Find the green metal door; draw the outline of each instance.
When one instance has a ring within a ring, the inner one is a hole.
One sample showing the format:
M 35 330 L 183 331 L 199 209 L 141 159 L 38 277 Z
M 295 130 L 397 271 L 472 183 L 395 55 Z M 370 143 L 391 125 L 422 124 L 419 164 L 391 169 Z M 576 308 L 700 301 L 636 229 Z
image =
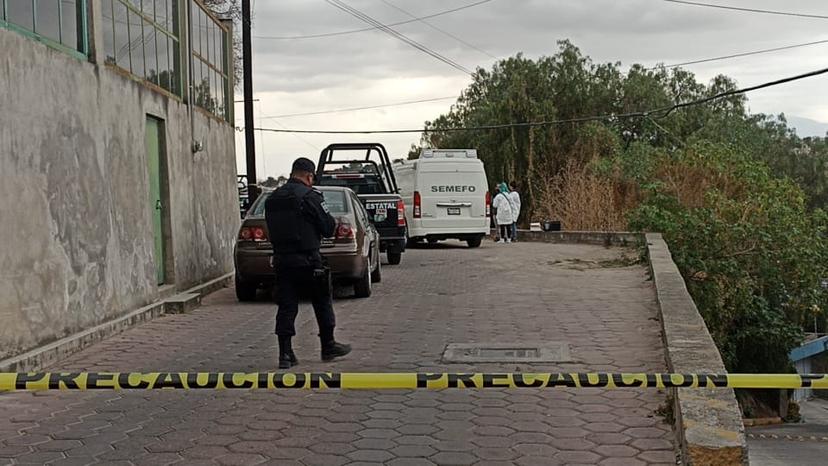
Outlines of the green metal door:
M 149 168 L 150 206 L 152 216 L 154 240 L 155 247 L 154 252 L 158 284 L 163 284 L 165 280 L 164 267 L 164 241 L 162 223 L 161 178 L 161 140 L 160 121 L 151 117 L 147 117 L 146 124 L 146 144 Z

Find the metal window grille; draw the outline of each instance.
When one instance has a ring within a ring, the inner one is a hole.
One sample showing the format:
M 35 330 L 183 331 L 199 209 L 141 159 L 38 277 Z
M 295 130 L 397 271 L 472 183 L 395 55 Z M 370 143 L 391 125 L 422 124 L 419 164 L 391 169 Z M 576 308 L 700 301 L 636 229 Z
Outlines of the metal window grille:
M 193 70 L 192 74 L 193 90 L 192 102 L 196 105 L 224 120 L 229 121 L 229 103 L 232 96 L 229 88 L 228 67 L 227 58 L 229 46 L 229 32 L 213 14 L 198 1 L 193 1 L 191 24 L 192 28 Z
M 87 0 L 0 0 L 0 28 L 10 29 L 43 43 L 49 46 L 80 58 L 86 58 L 88 54 Z
M 182 87 L 182 79 L 180 53 L 180 18 L 181 12 L 179 0 L 101 0 L 103 40 L 105 60 L 106 64 L 120 68 L 176 95 L 181 95 Z

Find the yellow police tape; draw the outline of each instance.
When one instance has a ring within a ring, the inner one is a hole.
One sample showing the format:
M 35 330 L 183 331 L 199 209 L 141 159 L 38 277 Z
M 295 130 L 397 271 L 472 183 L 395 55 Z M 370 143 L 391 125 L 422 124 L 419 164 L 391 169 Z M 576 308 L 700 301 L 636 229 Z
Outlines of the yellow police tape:
M 63 372 L 41 373 L 0 373 L 0 391 L 77 390 L 101 389 L 105 390 L 198 389 L 262 389 L 271 390 L 294 389 L 358 389 L 377 390 L 392 389 L 503 388 L 670 388 L 674 387 L 697 388 L 721 388 L 828 389 L 828 374 L 705 374 L 649 373 L 285 373 L 263 372 L 258 373 L 202 372 L 118 373 L 93 372 L 75 373 Z

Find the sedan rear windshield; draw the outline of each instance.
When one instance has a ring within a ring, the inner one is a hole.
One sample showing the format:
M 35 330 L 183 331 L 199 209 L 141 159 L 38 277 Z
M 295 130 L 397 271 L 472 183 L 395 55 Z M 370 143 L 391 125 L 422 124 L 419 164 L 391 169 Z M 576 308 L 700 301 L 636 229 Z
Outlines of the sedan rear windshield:
M 334 215 L 348 213 L 349 209 L 344 191 L 323 191 L 324 198 L 330 212 Z M 272 192 L 265 192 L 260 195 L 255 204 L 250 215 L 253 216 L 265 216 L 265 201 Z
M 349 212 L 346 196 L 344 191 L 330 191 L 324 190 L 323 193 L 327 207 L 332 214 L 344 214 Z

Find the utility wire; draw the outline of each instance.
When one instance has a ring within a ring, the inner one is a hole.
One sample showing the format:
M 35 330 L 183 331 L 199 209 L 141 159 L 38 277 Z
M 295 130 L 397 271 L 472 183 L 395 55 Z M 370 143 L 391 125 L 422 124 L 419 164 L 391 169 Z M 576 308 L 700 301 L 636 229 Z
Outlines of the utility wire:
M 399 106 L 446 100 L 456 99 L 456 96 L 447 96 L 445 97 L 439 97 L 374 105 L 370 106 L 343 108 L 337 109 L 298 113 L 274 115 L 264 117 L 261 119 L 275 119 L 296 117 L 365 110 Z M 663 66 L 666 68 L 671 68 L 694 64 L 723 60 L 790 49 L 826 43 L 828 43 L 828 39 L 811 42 L 761 50 L 728 55 L 673 64 Z M 644 68 L 648 70 L 658 69 L 658 66 Z
M 454 99 L 458 98 L 455 96 L 447 96 L 445 97 L 440 97 L 398 102 L 392 103 L 369 106 L 344 108 L 338 109 L 289 114 L 275 115 L 262 117 L 261 119 L 277 119 L 304 116 L 327 114 L 344 112 L 365 110 L 389 107 L 408 105 Z
M 703 98 L 645 111 L 581 117 L 567 119 L 547 120 L 532 122 L 512 123 L 476 126 L 472 127 L 460 127 L 428 130 L 423 128 L 413 129 L 378 130 L 359 130 L 347 131 L 325 130 L 302 130 L 290 129 L 256 128 L 264 131 L 290 133 L 332 134 L 377 134 L 455 132 L 512 128 L 519 127 L 529 127 L 548 126 L 569 123 L 577 123 L 634 118 L 646 118 L 661 119 L 666 117 L 675 110 L 703 104 L 723 98 L 746 93 L 811 77 L 828 73 L 828 68 L 821 69 L 745 88 L 727 91 Z
M 683 66 L 710 62 L 736 58 L 753 55 L 773 52 L 792 49 L 802 47 L 828 43 L 828 40 L 819 40 L 821 41 L 816 41 L 779 47 L 760 50 L 740 53 L 716 57 L 696 60 L 672 64 L 663 66 L 666 68 L 673 68 Z M 659 67 L 650 67 L 649 69 L 654 69 Z
M 828 19 L 828 16 L 777 11 L 737 7 L 679 0 L 661 0 L 667 2 L 690 5 L 740 11 L 809 18 Z M 370 31 L 377 27 L 371 27 L 365 28 L 325 33 L 290 36 L 269 36 L 255 35 L 253 38 L 269 40 L 298 40 L 330 37 Z M 398 26 L 436 17 L 456 12 L 490 2 L 491 0 L 482 0 L 459 7 L 450 9 L 408 20 L 390 23 L 386 26 Z
M 350 6 L 340 0 L 326 0 L 326 2 L 363 21 L 374 26 L 389 35 L 407 44 L 412 47 L 425 53 L 442 62 L 447 64 L 460 71 L 470 75 L 474 73 L 468 69 L 422 44 L 389 27 L 357 9 Z
M 317 152 L 322 150 L 317 146 L 306 139 L 300 135 L 299 134 L 291 133 L 292 137 L 293 136 L 303 143 L 317 151 Z M 286 129 L 282 124 L 277 121 L 274 123 L 282 128 Z
M 739 11 L 757 13 L 786 16 L 798 17 L 816 19 L 828 19 L 828 16 L 824 15 L 810 14 L 769 10 L 722 5 L 707 3 L 682 0 L 661 0 L 666 2 L 696 6 Z
M 445 30 L 436 26 L 429 22 L 416 16 L 408 11 L 394 4 L 387 0 L 380 0 L 385 4 L 405 14 L 410 17 L 415 19 L 429 27 L 443 34 L 468 47 L 493 59 L 497 59 L 497 57 L 486 51 Z
M 335 32 L 306 35 L 290 36 L 252 36 L 258 39 L 275 40 L 294 40 L 320 38 L 351 34 L 370 31 L 378 28 L 376 27 L 365 28 Z M 413 19 L 388 24 L 385 26 L 395 26 L 407 24 L 456 12 L 490 2 L 491 0 L 482 0 L 459 7 L 442 11 Z

